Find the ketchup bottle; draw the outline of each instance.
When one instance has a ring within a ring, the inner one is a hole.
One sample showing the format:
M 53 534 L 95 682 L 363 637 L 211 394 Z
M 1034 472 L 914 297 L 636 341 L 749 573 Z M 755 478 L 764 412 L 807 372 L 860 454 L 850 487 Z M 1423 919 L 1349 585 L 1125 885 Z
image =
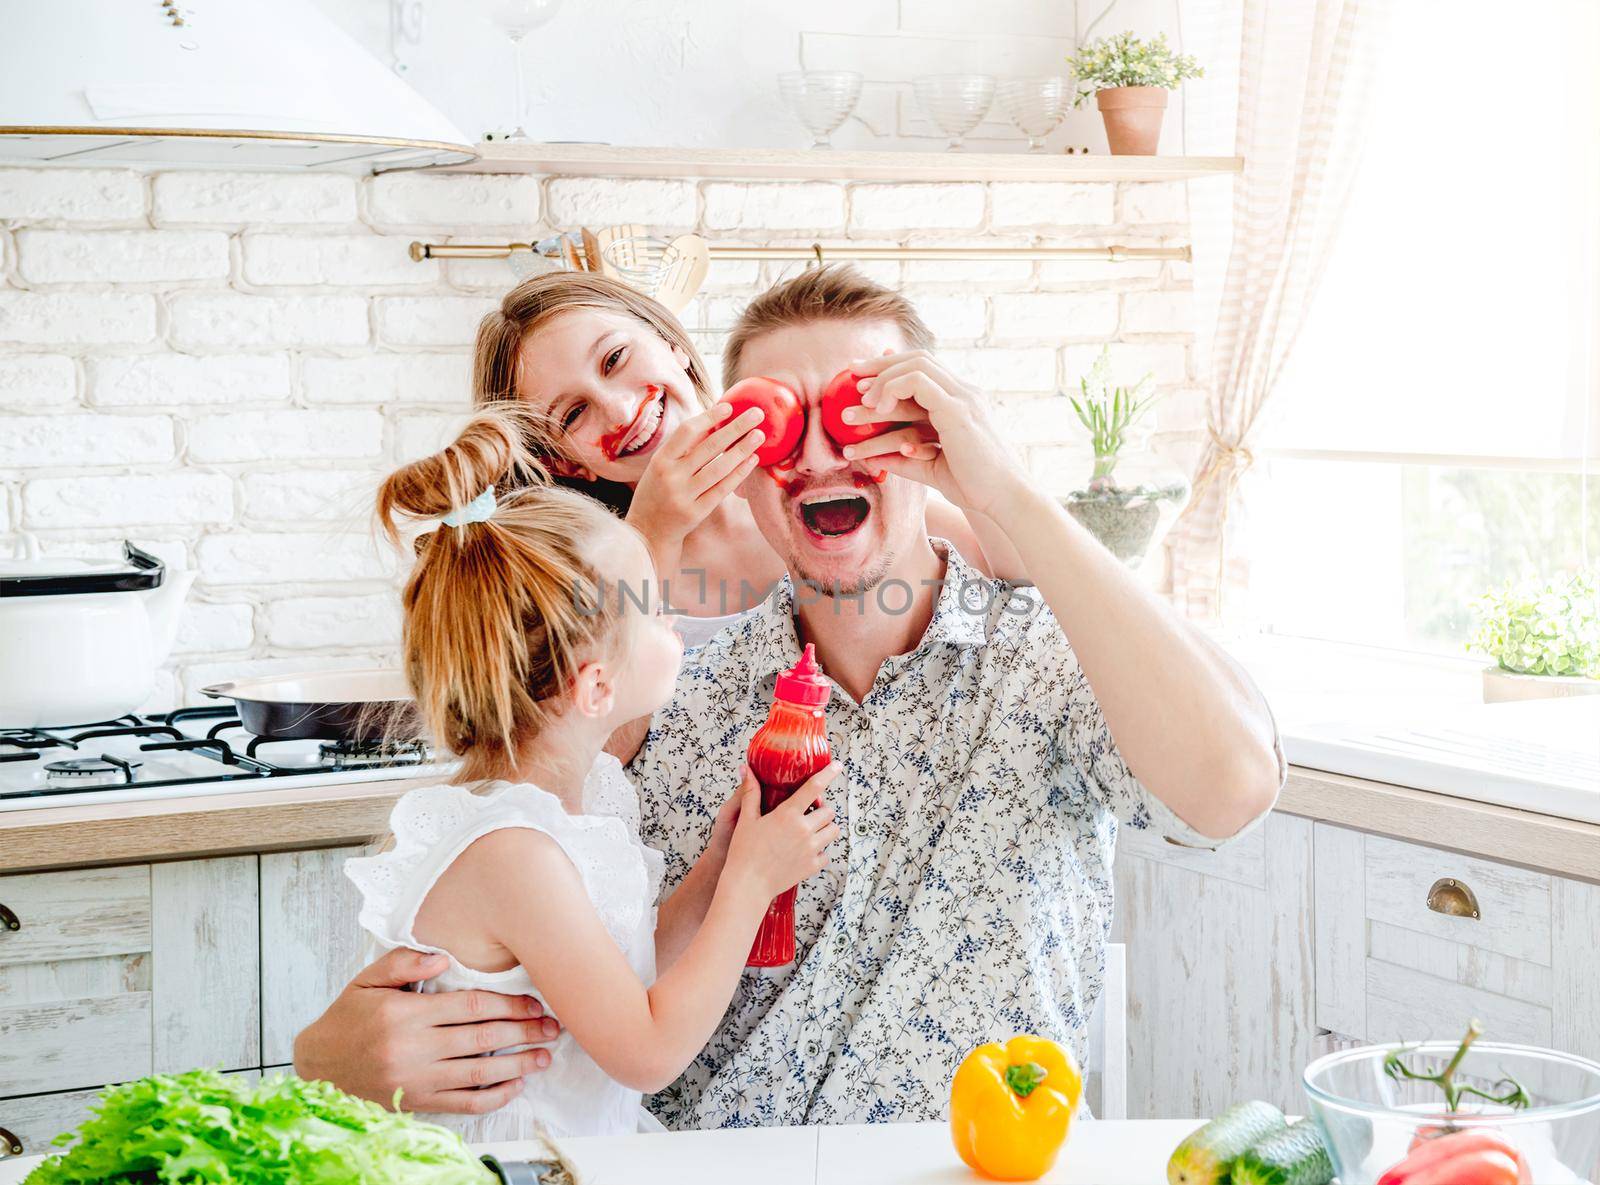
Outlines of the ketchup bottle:
M 792 668 L 777 676 L 774 700 L 767 719 L 751 740 L 747 754 L 748 767 L 761 786 L 761 810 L 765 815 L 788 798 L 805 780 L 829 764 L 830 756 L 824 711 L 831 690 L 815 659 L 813 644 L 806 644 L 802 656 Z M 778 967 L 792 962 L 796 954 L 794 911 L 797 887 L 790 888 L 773 900 L 758 929 L 747 967 Z

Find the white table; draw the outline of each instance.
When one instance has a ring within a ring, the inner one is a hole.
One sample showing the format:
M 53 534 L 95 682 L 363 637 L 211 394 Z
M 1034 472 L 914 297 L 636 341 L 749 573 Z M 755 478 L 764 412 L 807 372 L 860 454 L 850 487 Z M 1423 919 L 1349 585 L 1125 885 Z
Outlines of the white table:
M 562 1142 L 562 1147 L 579 1169 L 585 1185 L 786 1185 L 971 1185 L 978 1180 L 955 1155 L 946 1124 L 890 1125 L 751 1129 L 583 1139 Z M 1164 1121 L 1087 1121 L 1076 1125 L 1053 1171 L 1043 1180 L 1050 1185 L 1157 1185 L 1165 1180 L 1169 1152 L 1200 1124 L 1198 1120 Z M 0 1163 L 0 1185 L 16 1185 L 41 1158 L 31 1157 Z M 537 1152 L 533 1144 L 485 1144 L 477 1150 L 509 1160 L 529 1158 Z

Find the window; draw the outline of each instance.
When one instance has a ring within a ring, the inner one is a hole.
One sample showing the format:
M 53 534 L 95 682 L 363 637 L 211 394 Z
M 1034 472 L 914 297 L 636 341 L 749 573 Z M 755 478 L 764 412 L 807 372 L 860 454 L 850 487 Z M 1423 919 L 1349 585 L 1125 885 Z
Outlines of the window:
M 1591 63 L 1600 44 L 1600 6 L 1587 0 L 1533 0 L 1515 7 L 1453 0 L 1401 0 L 1386 40 L 1371 131 L 1337 244 L 1269 412 L 1251 526 L 1252 610 L 1270 632 L 1462 655 L 1475 596 L 1511 577 L 1569 570 L 1600 558 L 1600 478 L 1592 474 L 1600 431 L 1600 89 Z

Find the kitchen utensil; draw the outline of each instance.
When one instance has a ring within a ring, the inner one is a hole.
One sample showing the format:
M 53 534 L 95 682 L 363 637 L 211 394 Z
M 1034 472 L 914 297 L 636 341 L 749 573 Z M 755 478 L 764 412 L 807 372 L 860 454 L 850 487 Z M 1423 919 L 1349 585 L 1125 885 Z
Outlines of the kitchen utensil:
M 515 74 L 515 105 L 513 117 L 513 129 L 504 139 L 512 141 L 526 141 L 530 138 L 523 125 L 525 106 L 525 83 L 521 44 L 528 33 L 552 19 L 560 9 L 562 0 L 494 0 L 490 15 L 511 45 Z
M 989 109 L 995 94 L 996 82 L 993 76 L 978 74 L 941 74 L 921 76 L 913 80 L 913 89 L 919 105 L 931 121 L 950 138 L 949 151 L 963 151 L 963 137 L 979 124 Z
M 796 71 L 779 74 L 780 95 L 792 114 L 814 137 L 812 148 L 831 149 L 830 136 L 853 111 L 859 99 L 863 75 L 850 71 Z
M 644 293 L 655 298 L 675 313 L 687 305 L 702 284 L 709 265 L 709 253 L 703 239 L 688 233 L 670 241 L 656 236 L 639 235 L 613 239 L 604 249 L 602 257 L 615 277 Z
M 1027 137 L 1028 152 L 1045 152 L 1045 139 L 1062 121 L 1072 105 L 1074 94 L 1071 82 L 1066 77 L 1048 77 L 1008 79 L 997 84 L 996 98 L 1001 109 L 1015 126 Z
M 29 728 L 76 720 L 106 720 L 134 710 L 149 696 L 156 670 L 167 657 L 175 637 L 182 605 L 196 574 L 168 571 L 162 561 L 125 541 L 121 561 L 99 561 L 41 556 L 35 537 L 24 533 L 9 537 L 19 545 L 17 558 L 0 559 L 0 728 Z
M 581 235 L 584 248 L 583 255 L 583 262 L 587 271 L 597 273 L 601 270 L 600 265 L 600 245 L 596 234 L 586 227 L 582 227 Z
M 606 250 L 611 243 L 619 239 L 648 236 L 649 232 L 648 227 L 638 224 L 625 224 L 606 227 L 595 232 L 598 266 L 600 273 L 614 279 L 621 278 L 615 267 L 611 264 L 606 255 Z
M 1441 1087 L 1430 1081 L 1394 1081 L 1384 1071 L 1384 1060 L 1396 1046 L 1364 1046 L 1335 1052 L 1310 1063 L 1303 1076 L 1311 1112 L 1322 1130 L 1342 1185 L 1371 1185 L 1387 1170 L 1405 1158 L 1415 1139 L 1448 1123 L 1451 1128 L 1497 1130 L 1528 1160 L 1534 1181 L 1551 1184 L 1600 1180 L 1600 1063 L 1558 1051 L 1518 1045 L 1476 1042 L 1467 1050 L 1455 1072 L 1455 1080 L 1500 1095 L 1496 1084 L 1509 1077 L 1520 1083 L 1532 1098 L 1532 1105 L 1519 1111 L 1467 1095 L 1447 1118 Z M 1416 1072 L 1437 1073 L 1456 1055 L 1460 1043 L 1451 1039 L 1406 1047 L 1405 1063 Z
M 414 738 L 419 728 L 413 697 L 402 671 L 382 668 L 347 671 L 325 671 L 227 682 L 200 689 L 202 694 L 212 698 L 229 698 L 235 702 L 242 727 L 259 736 L 275 739 L 311 739 L 370 742 L 388 739 L 402 741 Z

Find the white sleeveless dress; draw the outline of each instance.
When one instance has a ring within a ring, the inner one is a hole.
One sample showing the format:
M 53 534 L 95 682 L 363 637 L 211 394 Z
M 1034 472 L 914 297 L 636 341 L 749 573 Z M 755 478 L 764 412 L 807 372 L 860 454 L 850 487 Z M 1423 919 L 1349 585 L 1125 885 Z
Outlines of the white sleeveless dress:
M 419 987 L 429 992 L 481 989 L 543 998 L 523 967 L 489 973 L 464 966 L 446 949 L 418 942 L 412 928 L 423 899 L 444 871 L 475 840 L 499 828 L 529 828 L 550 835 L 571 859 L 600 918 L 637 975 L 647 986 L 655 980 L 655 907 L 664 871 L 663 857 L 640 840 L 638 795 L 615 758 L 601 753 L 584 781 L 584 815 L 570 815 L 556 796 L 531 784 L 491 783 L 478 795 L 461 786 L 437 785 L 410 790 L 395 806 L 390 820 L 395 839 L 390 851 L 346 861 L 345 871 L 361 892 L 360 922 L 383 952 L 401 946 L 448 957 L 448 969 Z M 612 1135 L 662 1129 L 641 1107 L 641 1095 L 612 1080 L 565 1031 L 550 1048 L 551 1066 L 524 1078 L 521 1094 L 500 1110 L 481 1116 L 426 1114 L 418 1117 L 456 1130 L 470 1143 L 527 1139 L 540 1129 L 554 1136 Z

